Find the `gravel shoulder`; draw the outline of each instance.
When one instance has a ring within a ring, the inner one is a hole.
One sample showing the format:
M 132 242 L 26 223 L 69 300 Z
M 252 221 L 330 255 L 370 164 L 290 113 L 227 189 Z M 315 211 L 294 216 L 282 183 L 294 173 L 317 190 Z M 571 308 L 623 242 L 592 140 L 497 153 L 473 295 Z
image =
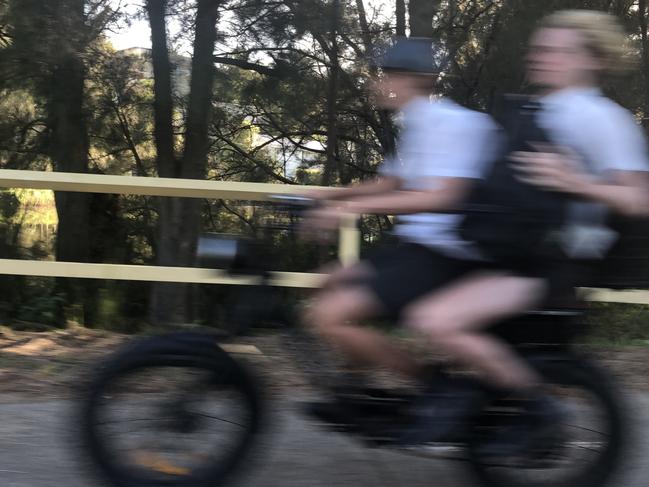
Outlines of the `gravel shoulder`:
M 43 332 L 19 332 L 0 327 L 0 398 L 19 395 L 34 396 L 41 398 L 64 398 L 83 385 L 84 378 L 100 363 L 102 358 L 137 337 L 81 328 Z M 311 390 L 309 376 L 312 371 L 326 379 L 331 358 L 317 343 L 300 335 L 288 332 L 273 332 L 267 331 L 254 336 L 238 338 L 229 343 L 243 360 L 250 362 L 257 372 L 263 376 L 271 390 L 281 396 L 286 394 L 293 395 L 297 391 L 307 393 Z M 649 347 L 637 346 L 615 347 L 593 346 L 582 346 L 581 350 L 593 357 L 613 373 L 629 391 L 649 393 Z M 386 374 L 377 374 L 377 380 L 394 384 L 397 379 Z
M 0 457 L 0 475 L 3 487 L 47 487 L 54 486 L 85 487 L 99 485 L 83 461 L 74 430 L 75 391 L 83 387 L 83 381 L 105 355 L 133 338 L 128 336 L 83 329 L 40 333 L 0 331 L 0 437 L 3 453 Z M 318 346 L 287 333 L 266 333 L 237 341 L 238 351 L 266 380 L 274 397 L 272 429 L 259 449 L 260 459 L 250 464 L 240 485 L 251 487 L 268 487 L 278 485 L 301 487 L 326 487 L 332 485 L 352 485 L 360 487 L 404 485 L 415 487 L 431 485 L 431 480 L 440 487 L 455 487 L 472 485 L 461 463 L 410 457 L 399 453 L 364 448 L 348 437 L 319 429 L 297 414 L 292 399 L 306 396 L 312 391 L 303 370 L 314 370 L 321 376 L 323 367 Z M 610 485 L 645 486 L 649 463 L 645 461 L 649 438 L 649 373 L 649 347 L 584 347 L 585 351 L 595 356 L 623 382 L 637 434 L 620 478 Z M 389 376 L 379 378 L 390 382 Z

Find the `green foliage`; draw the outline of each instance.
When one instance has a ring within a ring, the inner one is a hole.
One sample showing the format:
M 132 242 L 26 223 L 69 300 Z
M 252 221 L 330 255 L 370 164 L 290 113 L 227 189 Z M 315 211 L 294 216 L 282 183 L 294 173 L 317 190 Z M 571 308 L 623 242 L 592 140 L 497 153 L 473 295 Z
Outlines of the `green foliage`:
M 0 212 L 1 218 L 3 223 L 14 219 L 19 210 L 21 205 L 20 200 L 16 192 L 11 190 L 0 191 Z
M 379 114 L 368 93 L 368 83 L 374 72 L 367 62 L 375 47 L 393 37 L 394 15 L 392 2 L 379 13 L 365 0 L 365 19 L 356 0 L 342 0 L 338 19 L 334 22 L 330 0 L 229 0 L 221 4 L 213 110 L 209 131 L 208 178 L 216 180 L 320 184 L 328 160 L 325 150 L 330 139 L 329 112 L 333 107 L 338 138 L 333 149 L 333 185 L 372 178 L 385 153 L 391 149 L 391 127 Z M 98 174 L 157 176 L 152 104 L 154 95 L 147 52 L 116 52 L 102 34 L 120 16 L 102 0 L 0 0 L 0 168 L 43 170 L 51 168 L 53 122 L 50 111 L 53 90 L 49 78 L 67 53 L 82 61 L 85 75 L 83 116 L 89 135 L 89 171 Z M 628 28 L 630 53 L 639 59 L 642 51 L 636 2 L 625 0 L 555 0 L 540 2 L 525 0 L 441 0 L 431 22 L 441 55 L 450 61 L 438 89 L 464 104 L 488 110 L 500 93 L 525 90 L 523 57 L 531 30 L 543 15 L 558 8 L 599 8 L 614 12 Z M 95 195 L 89 199 L 90 221 L 89 253 L 91 261 L 133 264 L 153 264 L 157 251 L 158 206 L 154 197 Z M 5 191 L 0 192 L 0 255 L 5 258 L 51 258 L 52 238 L 24 240 L 36 225 L 55 223 L 54 206 L 44 207 L 37 194 Z M 146 316 L 149 286 L 141 283 L 93 284 L 95 325 L 123 331 L 136 331 Z M 2 319 L 57 321 L 59 308 L 65 308 L 53 282 L 3 276 L 0 285 Z M 284 219 L 270 208 L 243 202 L 210 201 L 201 205 L 202 230 L 256 236 L 269 224 Z M 593 319 L 593 339 L 615 341 L 647 339 L 642 330 L 646 309 L 603 304 Z M 277 269 L 308 270 L 334 255 L 333 247 L 321 251 L 312 246 L 300 244 L 283 232 L 268 235 Z M 170 48 L 177 63 L 194 36 L 196 0 L 169 0 L 169 20 L 180 24 L 179 35 L 170 39 Z M 645 116 L 645 72 L 637 69 L 626 77 L 607 81 L 607 92 L 640 116 Z M 362 220 L 363 246 L 373 246 L 391 225 L 386 217 L 369 217 Z M 175 147 L 183 147 L 188 97 L 177 92 L 174 117 Z M 339 78 L 338 90 L 331 96 L 328 89 L 334 74 Z M 197 314 L 213 313 L 200 301 Z M 338 50 L 331 49 L 334 34 Z
M 140 331 L 144 326 L 143 322 L 125 313 L 124 306 L 124 301 L 128 298 L 126 294 L 116 283 L 112 283 L 100 289 L 98 293 L 98 302 L 95 320 L 92 326 L 120 333 L 134 333 Z
M 66 302 L 65 296 L 61 295 L 53 295 L 51 296 L 36 296 L 22 304 L 17 311 L 17 319 L 24 321 L 56 326 L 64 326 L 64 319 L 63 308 Z
M 152 134 L 153 130 L 152 113 L 153 88 L 151 82 L 143 77 L 144 64 L 149 61 L 137 53 L 116 53 L 110 45 L 100 42 L 94 45 L 95 62 L 89 66 L 86 103 L 88 107 L 90 136 L 92 141 L 91 154 L 95 171 L 107 174 L 131 174 L 143 176 L 153 175 L 155 171 L 155 151 Z
M 596 344 L 617 345 L 623 345 L 636 344 L 649 345 L 649 306 L 645 305 L 606 303 L 593 303 L 591 312 L 587 315 L 588 325 L 588 341 Z
M 14 189 L 16 190 L 9 190 L 0 200 L 5 200 L 11 213 L 9 220 L 12 224 L 29 225 L 33 226 L 40 225 L 47 225 L 54 226 L 57 222 L 57 216 L 53 192 L 49 190 Z
M 43 148 L 45 141 L 43 116 L 34 97 L 29 91 L 20 88 L 16 89 L 0 89 L 0 159 L 3 167 L 11 169 L 24 169 L 28 168 L 41 169 L 45 168 L 46 160 L 43 154 Z

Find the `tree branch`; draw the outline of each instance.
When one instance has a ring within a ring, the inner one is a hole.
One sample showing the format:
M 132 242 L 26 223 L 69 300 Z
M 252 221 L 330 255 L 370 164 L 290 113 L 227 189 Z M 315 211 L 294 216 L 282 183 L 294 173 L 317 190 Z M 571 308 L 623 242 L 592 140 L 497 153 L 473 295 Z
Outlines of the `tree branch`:
M 238 59 L 220 56 L 213 56 L 214 63 L 235 66 L 245 70 L 254 71 L 260 74 L 280 78 L 285 77 L 280 70 L 268 67 L 260 64 Z
M 238 145 L 230 140 L 220 137 L 220 139 L 228 145 L 232 149 L 237 153 L 254 164 L 270 176 L 279 181 L 283 183 L 293 185 L 298 184 L 292 180 L 274 172 L 267 166 L 250 155 Z

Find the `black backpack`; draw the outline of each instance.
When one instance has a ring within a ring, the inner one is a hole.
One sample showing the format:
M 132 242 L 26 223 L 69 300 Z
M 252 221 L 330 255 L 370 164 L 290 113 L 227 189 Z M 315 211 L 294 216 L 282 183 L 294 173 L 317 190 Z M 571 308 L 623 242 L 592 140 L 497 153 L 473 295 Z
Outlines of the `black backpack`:
M 618 233 L 618 238 L 607 254 L 605 258 L 598 262 L 594 275 L 588 286 L 616 289 L 644 289 L 649 288 L 649 217 L 641 219 L 611 215 L 607 225 Z
M 507 141 L 483 180 L 479 181 L 467 200 L 465 217 L 460 227 L 460 234 L 466 240 L 476 243 L 483 253 L 492 260 L 513 263 L 532 259 L 557 257 L 561 253 L 556 237 L 566 218 L 567 208 L 567 199 L 558 193 L 544 190 L 521 181 L 516 177 L 517 173 L 508 157 L 513 151 L 535 151 L 530 142 L 551 142 L 546 133 L 537 123 L 538 104 L 527 102 L 517 107 L 503 123 Z

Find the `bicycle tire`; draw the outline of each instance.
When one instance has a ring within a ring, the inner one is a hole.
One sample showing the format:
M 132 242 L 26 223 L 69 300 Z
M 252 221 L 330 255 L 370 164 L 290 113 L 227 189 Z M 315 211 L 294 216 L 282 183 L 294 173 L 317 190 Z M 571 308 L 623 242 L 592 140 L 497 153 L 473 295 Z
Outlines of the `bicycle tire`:
M 529 480 L 521 481 L 503 475 L 498 469 L 481 460 L 477 442 L 468 443 L 468 452 L 471 469 L 480 484 L 485 487 L 603 487 L 610 481 L 622 462 L 629 430 L 626 424 L 626 408 L 623 397 L 609 376 L 605 371 L 588 360 L 575 354 L 563 352 L 559 355 L 532 360 L 537 370 L 548 383 L 580 389 L 595 398 L 600 404 L 608 427 L 605 446 L 595 462 L 583 470 L 559 480 L 548 478 L 533 482 Z
M 94 374 L 81 404 L 81 441 L 92 463 L 107 482 L 116 487 L 151 487 L 156 486 L 179 487 L 221 487 L 234 478 L 238 470 L 249 457 L 256 439 L 261 431 L 264 411 L 263 401 L 257 381 L 246 368 L 218 346 L 215 336 L 205 333 L 181 332 L 141 339 L 110 357 Z M 138 371 L 158 367 L 196 368 L 206 372 L 211 377 L 218 377 L 219 387 L 232 388 L 239 395 L 248 411 L 246 424 L 238 435 L 235 447 L 217 462 L 203 467 L 197 472 L 185 475 L 176 472 L 168 475 L 158 473 L 149 475 L 144 471 L 136 473 L 131 467 L 121 463 L 101 429 L 102 408 L 113 386 L 123 378 Z

